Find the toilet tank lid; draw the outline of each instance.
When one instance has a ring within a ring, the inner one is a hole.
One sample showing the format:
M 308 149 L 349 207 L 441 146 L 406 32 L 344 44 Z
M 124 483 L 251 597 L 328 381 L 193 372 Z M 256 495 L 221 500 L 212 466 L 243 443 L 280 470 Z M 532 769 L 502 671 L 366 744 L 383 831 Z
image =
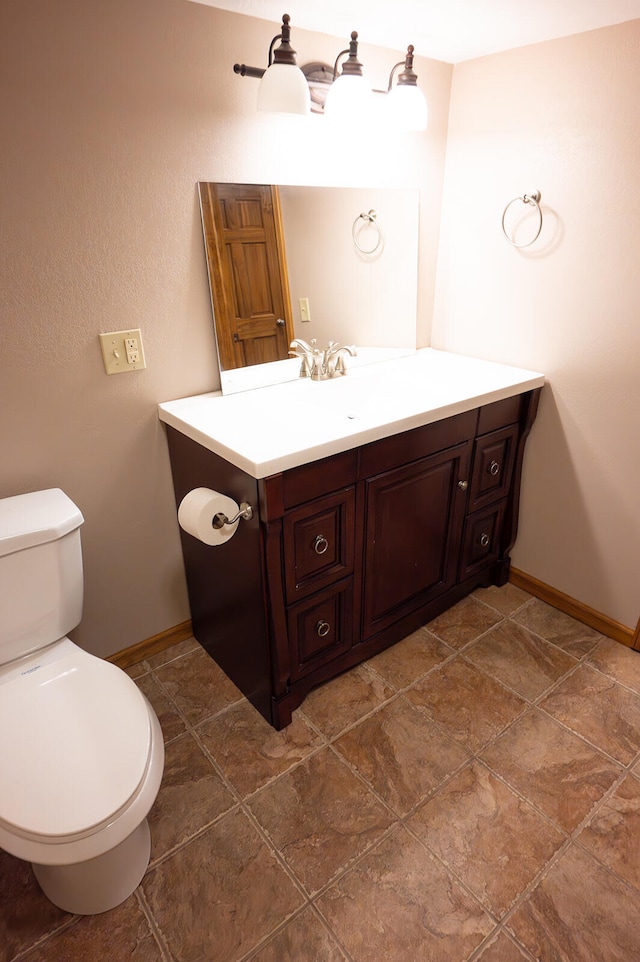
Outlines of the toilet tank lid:
M 80 511 L 70 498 L 58 487 L 45 490 L 27 493 L 0 500 L 0 557 L 23 549 L 55 540 L 62 537 L 80 526 L 84 520 Z

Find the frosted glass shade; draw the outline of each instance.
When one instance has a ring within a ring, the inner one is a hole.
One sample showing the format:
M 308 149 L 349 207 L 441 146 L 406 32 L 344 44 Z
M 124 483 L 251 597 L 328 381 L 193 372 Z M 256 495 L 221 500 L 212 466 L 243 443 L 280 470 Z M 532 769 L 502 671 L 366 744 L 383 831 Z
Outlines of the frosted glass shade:
M 372 110 L 373 93 L 362 76 L 341 74 L 332 84 L 327 94 L 323 113 L 332 120 L 351 123 L 367 121 L 371 118 Z
M 396 130 L 409 131 L 425 130 L 428 122 L 428 109 L 425 97 L 420 89 L 414 85 L 396 84 L 386 96 L 386 109 L 389 126 Z
M 306 78 L 302 72 L 297 66 L 291 64 L 273 63 L 265 72 L 258 87 L 257 107 L 258 111 L 270 111 L 300 114 L 310 114 L 310 94 Z

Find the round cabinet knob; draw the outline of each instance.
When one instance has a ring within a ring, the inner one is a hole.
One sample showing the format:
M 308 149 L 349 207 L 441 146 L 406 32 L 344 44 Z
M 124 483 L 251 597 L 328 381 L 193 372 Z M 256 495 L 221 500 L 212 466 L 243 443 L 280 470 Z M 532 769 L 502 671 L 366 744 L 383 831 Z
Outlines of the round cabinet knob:
M 498 461 L 492 460 L 489 465 L 488 470 L 492 476 L 497 476 L 500 471 L 500 465 Z
M 328 540 L 322 535 L 318 535 L 315 540 L 314 545 L 314 550 L 316 554 L 320 555 L 324 554 L 327 550 L 329 546 Z
M 482 547 L 487 547 L 490 543 L 490 538 L 487 533 L 482 533 L 479 539 L 479 542 Z
M 468 481 L 466 480 L 462 480 L 458 482 L 458 486 L 460 490 L 465 491 L 468 489 Z
M 320 637 L 324 637 L 330 632 L 331 628 L 330 624 L 322 620 L 317 623 L 316 627 L 317 635 Z

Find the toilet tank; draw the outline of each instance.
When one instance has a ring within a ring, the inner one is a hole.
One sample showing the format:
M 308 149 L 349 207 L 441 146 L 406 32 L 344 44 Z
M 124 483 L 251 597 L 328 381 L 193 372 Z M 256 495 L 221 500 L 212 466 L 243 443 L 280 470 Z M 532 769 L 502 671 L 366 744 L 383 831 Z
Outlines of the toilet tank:
M 58 488 L 24 494 L 0 500 L 0 665 L 44 647 L 65 636 L 81 620 L 83 592 L 82 560 L 79 528 L 84 519 L 76 505 Z

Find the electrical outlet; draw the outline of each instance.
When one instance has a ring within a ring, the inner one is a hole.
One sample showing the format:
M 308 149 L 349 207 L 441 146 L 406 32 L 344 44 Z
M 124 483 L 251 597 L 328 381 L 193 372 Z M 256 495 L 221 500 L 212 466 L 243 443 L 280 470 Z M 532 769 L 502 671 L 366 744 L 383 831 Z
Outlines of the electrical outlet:
M 141 333 L 139 329 L 98 334 L 99 338 L 105 370 L 108 375 L 146 369 Z
M 299 298 L 299 302 L 300 318 L 301 322 L 311 322 L 309 299 L 305 297 Z

